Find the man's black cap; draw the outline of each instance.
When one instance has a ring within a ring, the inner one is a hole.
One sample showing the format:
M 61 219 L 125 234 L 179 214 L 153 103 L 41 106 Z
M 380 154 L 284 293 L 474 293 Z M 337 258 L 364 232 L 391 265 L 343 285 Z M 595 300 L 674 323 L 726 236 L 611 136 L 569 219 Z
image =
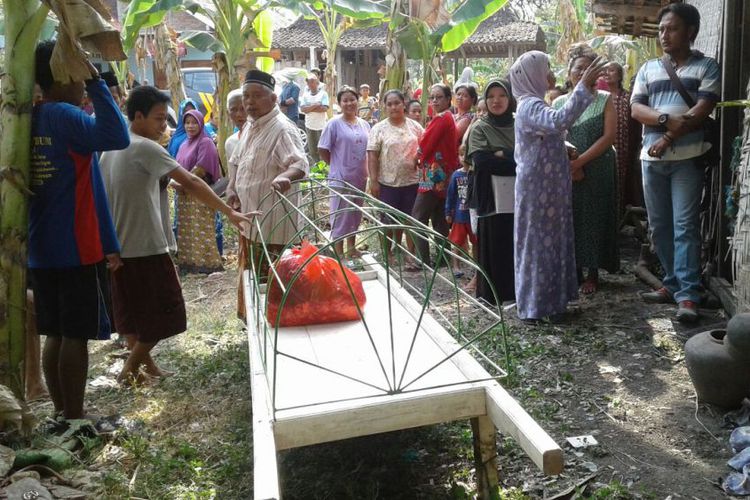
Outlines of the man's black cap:
M 275 78 L 271 75 L 265 72 L 256 69 L 252 69 L 246 73 L 245 77 L 244 84 L 252 83 L 256 83 L 264 86 L 274 91 L 275 85 Z

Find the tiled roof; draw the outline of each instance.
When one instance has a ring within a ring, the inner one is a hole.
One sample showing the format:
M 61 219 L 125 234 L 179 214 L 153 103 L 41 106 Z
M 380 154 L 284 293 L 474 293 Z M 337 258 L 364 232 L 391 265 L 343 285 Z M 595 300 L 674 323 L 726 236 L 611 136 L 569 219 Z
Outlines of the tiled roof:
M 483 22 L 474 33 L 464 44 L 464 49 L 482 45 L 513 44 L 527 45 L 538 44 L 540 35 L 543 49 L 544 39 L 541 30 L 537 24 L 529 22 L 516 21 L 510 12 L 503 9 Z M 292 50 L 307 49 L 312 46 L 319 47 L 324 47 L 323 39 L 318 26 L 314 20 L 300 18 L 291 25 L 274 31 L 272 47 L 284 50 Z M 339 45 L 340 49 L 369 49 L 384 48 L 386 39 L 386 24 L 374 27 L 348 30 L 342 35 Z

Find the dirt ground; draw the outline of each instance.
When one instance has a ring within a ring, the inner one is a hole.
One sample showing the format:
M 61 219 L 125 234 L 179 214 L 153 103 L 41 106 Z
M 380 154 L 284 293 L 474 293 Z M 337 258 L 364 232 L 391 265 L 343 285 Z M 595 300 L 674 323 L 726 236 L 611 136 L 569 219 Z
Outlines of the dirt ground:
M 637 256 L 635 240 L 623 241 L 623 264 L 621 274 L 604 276 L 601 291 L 580 301 L 581 313 L 570 326 L 528 329 L 518 326 L 513 329 L 517 344 L 534 353 L 524 359 L 522 381 L 511 391 L 560 445 L 569 436 L 593 434 L 600 445 L 577 452 L 565 446 L 566 473 L 554 482 L 542 483 L 545 495 L 596 471 L 599 483 L 618 481 L 633 493 L 658 498 L 719 498 L 725 495 L 716 487 L 719 478 L 729 472 L 725 461 L 732 456 L 727 446 L 730 429 L 722 428 L 723 414 L 720 410 L 696 404 L 694 391 L 685 367 L 683 345 L 690 336 L 726 321 L 723 311 L 703 310 L 700 324 L 687 328 L 672 319 L 675 306 L 643 304 L 636 293 L 646 288 L 631 273 Z M 529 480 L 506 474 L 503 480 L 506 485 L 520 485 Z M 509 470 L 515 466 L 504 457 L 501 462 Z M 541 496 L 539 488 L 530 495 Z
M 635 240 L 623 240 L 623 269 L 619 275 L 603 275 L 601 292 L 579 301 L 581 312 L 570 325 L 530 327 L 516 321 L 513 309 L 507 313 L 510 353 L 517 368 L 512 378 L 502 382 L 565 451 L 566 470 L 558 477 L 544 477 L 510 438 L 497 437 L 503 499 L 549 498 L 589 479 L 591 498 L 723 498 L 716 484 L 729 470 L 725 463 L 731 455 L 727 444 L 730 430 L 722 427 L 723 412 L 697 404 L 684 362 L 683 344 L 690 335 L 726 320 L 722 311 L 702 311 L 701 324 L 688 329 L 672 321 L 673 306 L 642 304 L 636 293 L 645 288 L 632 274 L 637 245 Z M 178 374 L 155 386 L 126 390 L 112 385 L 119 350 L 112 343 L 97 343 L 92 354 L 88 399 L 90 408 L 102 414 L 116 413 L 132 423 L 86 460 L 86 470 L 95 472 L 95 498 L 251 498 L 253 478 L 251 417 L 246 335 L 234 317 L 236 273 L 230 257 L 226 272 L 210 276 L 190 275 L 182 279 L 189 312 L 189 332 L 158 345 L 156 358 Z M 278 454 L 283 493 L 286 498 L 470 498 L 474 488 L 471 430 L 467 422 L 457 422 L 301 448 Z M 600 444 L 577 452 L 564 444 L 567 437 L 592 434 Z M 51 412 L 50 404 L 44 402 L 33 405 L 38 416 Z
M 722 310 L 701 310 L 701 322 L 688 328 L 671 319 L 676 306 L 643 304 L 636 292 L 647 289 L 632 273 L 639 246 L 635 239 L 624 237 L 622 244 L 622 273 L 602 276 L 601 291 L 578 301 L 580 312 L 570 325 L 529 327 L 516 320 L 514 309 L 506 315 L 512 359 L 517 365 L 516 375 L 503 383 L 565 451 L 566 470 L 559 477 L 544 477 L 511 439 L 498 435 L 500 477 L 507 498 L 550 498 L 590 479 L 588 493 L 600 498 L 721 498 L 720 478 L 727 474 L 729 428 L 723 428 L 723 411 L 697 404 L 685 366 L 683 344 L 691 335 L 727 321 Z M 282 455 L 281 465 L 292 498 L 416 498 L 463 498 L 463 491 L 472 492 L 474 480 L 470 431 L 465 423 L 456 423 L 295 450 Z M 577 451 L 564 444 L 567 437 L 593 434 L 599 445 Z M 350 485 L 349 490 L 330 487 L 334 480 Z

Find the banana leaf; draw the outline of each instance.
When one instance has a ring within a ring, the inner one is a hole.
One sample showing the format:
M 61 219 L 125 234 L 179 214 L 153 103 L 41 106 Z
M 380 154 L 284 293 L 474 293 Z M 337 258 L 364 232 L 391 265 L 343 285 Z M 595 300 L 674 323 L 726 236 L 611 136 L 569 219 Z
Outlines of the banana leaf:
M 202 4 L 193 0 L 133 0 L 130 4 L 123 25 L 123 31 L 124 37 L 123 44 L 126 51 L 133 47 L 141 29 L 155 26 L 161 23 L 169 10 L 182 9 L 195 13 L 202 7 Z
M 182 33 L 179 39 L 189 45 L 199 50 L 212 52 L 225 51 L 224 44 L 212 34 L 206 31 L 194 30 L 189 30 Z
M 506 5 L 507 0 L 493 0 L 489 1 L 475 0 L 468 0 L 451 14 L 451 21 L 444 33 L 441 36 L 441 49 L 445 52 L 450 52 L 459 48 L 476 30 L 480 23 L 497 12 L 498 10 Z M 442 27 L 435 32 L 442 31 Z
M 253 29 L 261 46 L 253 50 L 264 51 L 269 49 L 272 43 L 273 25 L 272 15 L 268 10 L 264 10 L 257 15 L 253 22 Z M 256 64 L 259 69 L 268 73 L 273 72 L 274 66 L 274 62 L 273 58 L 267 57 L 258 57 Z

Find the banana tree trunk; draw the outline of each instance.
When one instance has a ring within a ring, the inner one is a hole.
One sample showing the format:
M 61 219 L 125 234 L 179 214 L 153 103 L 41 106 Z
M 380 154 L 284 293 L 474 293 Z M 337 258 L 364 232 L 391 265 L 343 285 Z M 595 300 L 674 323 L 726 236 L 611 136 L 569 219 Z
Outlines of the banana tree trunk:
M 399 42 L 394 32 L 394 26 L 389 26 L 386 39 L 386 68 L 385 77 L 380 83 L 380 95 L 383 96 L 386 91 L 392 89 L 399 89 L 403 90 L 406 82 L 406 54 L 403 48 Z M 409 4 L 408 0 L 394 0 L 391 9 L 391 18 L 394 19 L 398 16 L 408 16 L 409 10 Z
M 221 52 L 216 52 L 212 58 L 212 65 L 217 74 L 217 100 L 215 101 L 212 113 L 216 112 L 218 117 L 219 125 L 218 138 L 217 145 L 221 162 L 222 175 L 226 175 L 228 168 L 228 159 L 226 156 L 225 144 L 226 140 L 232 132 L 232 125 L 229 119 L 226 101 L 228 94 L 236 84 L 236 73 L 233 65 L 228 65 L 226 55 Z
M 27 214 L 29 189 L 31 115 L 34 81 L 34 58 L 35 48 L 48 8 L 36 0 L 4 0 L 3 4 L 5 16 L 5 72 L 2 77 L 3 99 L 0 115 L 2 126 L 2 136 L 0 140 L 0 383 L 11 388 L 17 397 L 22 398 L 24 394 L 23 366 L 25 343 L 27 242 L 28 228 Z
M 180 103 L 186 98 L 183 83 L 182 74 L 177 55 L 177 49 L 171 38 L 169 30 L 164 22 L 155 27 L 156 62 L 158 67 L 162 68 L 166 74 L 172 101 L 173 110 L 179 110 Z
M 338 40 L 331 43 L 327 48 L 328 54 L 328 59 L 324 75 L 324 80 L 331 105 L 336 98 L 336 95 L 338 91 L 337 86 L 337 74 L 336 61 Z M 329 120 L 333 114 L 333 107 L 332 105 L 328 107 L 327 113 Z
M 432 84 L 431 71 L 430 62 L 431 64 L 431 58 L 429 59 L 423 59 L 422 64 L 422 80 L 421 107 L 423 111 L 422 116 L 422 125 L 425 125 L 428 117 L 427 115 L 429 94 L 429 90 Z

